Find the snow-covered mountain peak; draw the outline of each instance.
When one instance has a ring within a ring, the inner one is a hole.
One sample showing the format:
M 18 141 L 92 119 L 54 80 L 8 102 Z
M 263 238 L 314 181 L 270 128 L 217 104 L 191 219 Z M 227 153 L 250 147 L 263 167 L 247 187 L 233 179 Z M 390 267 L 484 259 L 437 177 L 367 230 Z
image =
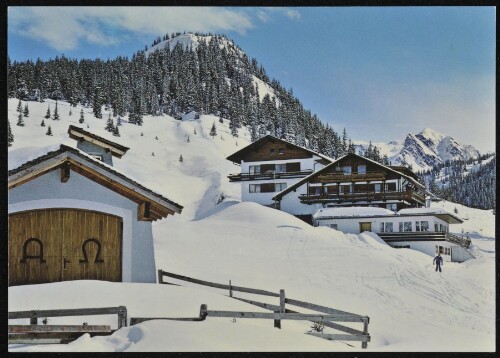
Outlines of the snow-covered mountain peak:
M 417 135 L 422 138 L 426 138 L 435 142 L 436 143 L 440 142 L 445 136 L 442 134 L 433 129 L 430 128 L 426 128 Z

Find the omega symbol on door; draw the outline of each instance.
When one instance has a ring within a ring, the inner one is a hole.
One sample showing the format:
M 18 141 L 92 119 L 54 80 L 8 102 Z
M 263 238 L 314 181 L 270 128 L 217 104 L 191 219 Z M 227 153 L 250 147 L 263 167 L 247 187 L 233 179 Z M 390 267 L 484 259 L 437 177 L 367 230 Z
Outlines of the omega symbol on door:
M 89 243 L 94 242 L 97 246 L 97 251 L 94 259 L 94 263 L 102 263 L 104 262 L 102 258 L 101 257 L 101 245 L 100 241 L 94 238 L 90 238 L 90 239 L 85 240 L 82 245 L 82 252 L 84 259 L 79 261 L 81 263 L 89 263 L 87 251 L 87 247 Z

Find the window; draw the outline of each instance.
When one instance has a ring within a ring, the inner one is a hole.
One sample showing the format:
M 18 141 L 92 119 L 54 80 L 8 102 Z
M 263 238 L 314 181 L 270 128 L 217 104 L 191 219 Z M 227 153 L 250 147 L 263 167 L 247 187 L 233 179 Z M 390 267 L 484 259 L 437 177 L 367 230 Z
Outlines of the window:
M 278 192 L 279 192 L 286 189 L 287 188 L 287 184 L 285 183 L 276 183 L 275 186 L 275 191 Z
M 393 223 L 391 222 L 382 222 L 381 225 L 381 232 L 393 232 Z
M 249 168 L 249 174 L 259 174 L 260 172 L 260 165 L 250 165 Z
M 435 223 L 434 226 L 434 231 L 437 232 L 439 231 L 439 227 L 437 223 Z
M 439 246 L 437 245 L 435 246 L 436 248 L 436 254 L 438 253 L 442 254 L 444 253 L 444 249 L 443 246 Z
M 392 191 L 396 191 L 396 183 L 386 183 L 385 186 L 385 191 L 387 192 Z
M 259 193 L 260 191 L 260 185 L 258 184 L 250 184 L 249 187 L 249 192 L 252 193 Z
M 429 222 L 427 221 L 416 221 L 416 231 L 429 231 Z
M 270 154 L 275 154 L 275 149 L 274 148 L 270 148 Z
M 285 173 L 287 171 L 286 164 L 275 164 L 275 172 L 278 173 Z
M 445 247 L 444 250 L 444 255 L 451 255 L 451 248 Z
M 333 229 L 337 230 L 338 229 L 338 225 L 336 224 L 329 224 L 328 226 Z
M 374 192 L 376 193 L 380 193 L 381 191 L 381 184 L 374 184 Z
M 395 246 L 391 246 L 394 248 L 410 248 L 410 245 L 393 245 Z
M 278 150 L 278 154 L 281 155 L 285 154 L 284 153 L 284 148 L 279 148 Z
M 351 174 L 352 170 L 351 166 L 344 166 L 342 169 L 344 174 L 349 175 Z
M 366 165 L 358 165 L 358 174 L 366 174 Z
M 399 231 L 402 232 L 412 232 L 412 222 L 400 222 L 399 225 Z
M 396 212 L 397 210 L 397 204 L 393 203 L 394 204 L 387 204 L 386 207 L 389 211 L 390 210 Z
M 339 193 L 342 194 L 347 194 L 351 192 L 351 186 L 349 185 L 340 185 L 339 188 Z

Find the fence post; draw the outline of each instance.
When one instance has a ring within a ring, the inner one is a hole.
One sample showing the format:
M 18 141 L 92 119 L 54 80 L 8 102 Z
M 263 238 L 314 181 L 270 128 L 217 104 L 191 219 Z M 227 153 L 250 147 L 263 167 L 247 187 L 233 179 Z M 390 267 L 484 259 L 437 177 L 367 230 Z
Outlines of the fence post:
M 37 325 L 37 315 L 36 311 L 33 311 L 31 312 L 32 316 L 30 318 L 30 325 Z
M 229 296 L 232 297 L 233 297 L 231 282 L 231 280 L 229 280 Z
M 158 271 L 158 282 L 159 284 L 163 284 L 164 283 L 163 280 L 163 272 L 160 268 Z
M 119 314 L 118 312 L 118 329 L 122 328 L 127 326 L 127 310 L 125 306 L 119 306 L 120 312 Z
M 363 331 L 363 335 L 366 336 L 368 335 L 368 318 L 364 319 L 363 322 L 364 326 Z M 364 341 L 362 343 L 362 349 L 366 349 L 367 347 L 368 342 Z
M 275 313 L 285 313 L 285 291 L 282 289 L 280 289 L 280 309 L 279 311 L 275 311 Z M 274 327 L 277 328 L 281 329 L 281 320 L 279 319 L 275 319 L 274 322 Z
M 200 307 L 200 312 L 199 317 L 204 320 L 207 316 L 207 306 L 206 304 L 202 304 Z

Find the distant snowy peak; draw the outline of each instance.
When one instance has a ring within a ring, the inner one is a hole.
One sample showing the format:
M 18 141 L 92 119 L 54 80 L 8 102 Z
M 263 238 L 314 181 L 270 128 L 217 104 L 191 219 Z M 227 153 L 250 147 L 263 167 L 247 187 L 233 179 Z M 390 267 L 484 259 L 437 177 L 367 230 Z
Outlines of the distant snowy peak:
M 430 128 L 427 128 L 417 134 L 408 134 L 399 153 L 389 158 L 395 164 L 411 165 L 415 171 L 426 170 L 436 165 L 449 160 L 477 158 L 480 154 L 475 148 L 469 145 L 463 145 L 450 136 L 446 136 Z

